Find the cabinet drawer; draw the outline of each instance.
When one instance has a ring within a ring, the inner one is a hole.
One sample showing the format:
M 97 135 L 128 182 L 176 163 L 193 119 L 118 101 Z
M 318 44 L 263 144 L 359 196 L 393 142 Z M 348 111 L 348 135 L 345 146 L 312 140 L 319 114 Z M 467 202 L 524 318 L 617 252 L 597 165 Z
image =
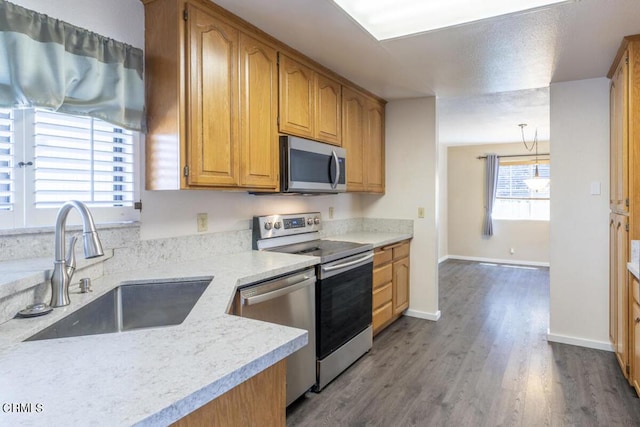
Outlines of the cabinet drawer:
M 409 242 L 406 242 L 401 245 L 393 249 L 393 259 L 396 260 L 405 257 L 409 255 Z
M 374 310 L 389 302 L 391 302 L 392 298 L 392 293 L 393 289 L 392 287 L 392 283 L 388 283 L 388 284 L 381 287 L 373 291 L 372 300 L 372 306 Z
M 640 286 L 638 281 L 634 276 L 630 274 L 631 280 L 631 285 L 633 289 L 632 291 L 634 300 L 639 304 L 640 304 Z
M 374 331 L 375 331 L 390 320 L 393 314 L 392 304 L 393 303 L 389 302 L 373 312 L 372 326 Z
M 392 264 L 388 264 L 384 266 L 379 268 L 375 268 L 373 272 L 373 289 L 377 288 L 391 282 L 392 280 Z
M 392 250 L 388 250 L 376 249 L 375 253 L 374 254 L 374 267 L 376 267 L 384 264 L 392 260 L 392 256 L 393 256 Z

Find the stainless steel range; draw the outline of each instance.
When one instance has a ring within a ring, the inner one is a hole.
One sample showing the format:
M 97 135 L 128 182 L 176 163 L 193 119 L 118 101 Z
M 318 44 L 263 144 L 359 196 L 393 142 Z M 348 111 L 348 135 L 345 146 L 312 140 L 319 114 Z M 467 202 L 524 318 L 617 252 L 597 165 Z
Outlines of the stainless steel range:
M 372 347 L 372 295 L 373 249 L 370 244 L 325 240 L 319 239 L 322 226 L 321 216 L 319 212 L 298 214 L 256 216 L 253 220 L 253 249 L 317 256 L 322 261 L 316 268 L 315 307 L 316 320 L 315 324 L 316 350 L 316 383 L 314 389 L 319 391 Z

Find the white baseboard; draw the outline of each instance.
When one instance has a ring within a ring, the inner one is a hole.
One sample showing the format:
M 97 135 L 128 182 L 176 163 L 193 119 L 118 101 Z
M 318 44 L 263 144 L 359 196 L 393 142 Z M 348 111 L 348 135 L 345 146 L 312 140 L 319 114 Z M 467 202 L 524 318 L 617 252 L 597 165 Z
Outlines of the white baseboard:
M 417 318 L 429 320 L 433 321 L 437 321 L 440 319 L 441 315 L 441 311 L 439 310 L 435 313 L 425 312 L 416 310 L 408 309 L 403 313 L 407 316 Z
M 449 255 L 445 255 L 447 256 L 444 256 L 438 259 L 438 264 L 443 262 L 449 259 L 450 258 Z
M 494 263 L 501 264 L 520 265 L 531 266 L 548 267 L 551 265 L 547 262 L 526 261 L 522 260 L 499 259 L 476 257 L 463 256 L 455 255 L 447 255 L 446 258 L 449 259 L 461 260 L 481 262 Z
M 556 334 L 552 334 L 548 329 L 547 334 L 547 341 L 578 346 L 595 349 L 608 351 L 613 352 L 614 350 L 610 342 L 597 341 L 574 337 Z

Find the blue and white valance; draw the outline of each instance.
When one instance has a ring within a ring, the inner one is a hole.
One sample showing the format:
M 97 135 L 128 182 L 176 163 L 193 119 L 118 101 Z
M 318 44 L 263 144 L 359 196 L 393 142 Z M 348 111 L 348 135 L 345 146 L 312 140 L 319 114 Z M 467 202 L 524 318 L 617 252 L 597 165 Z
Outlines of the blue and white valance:
M 42 107 L 65 113 L 92 116 L 132 130 L 142 130 L 144 121 L 143 54 L 142 50 L 5 1 L 0 0 L 0 108 Z

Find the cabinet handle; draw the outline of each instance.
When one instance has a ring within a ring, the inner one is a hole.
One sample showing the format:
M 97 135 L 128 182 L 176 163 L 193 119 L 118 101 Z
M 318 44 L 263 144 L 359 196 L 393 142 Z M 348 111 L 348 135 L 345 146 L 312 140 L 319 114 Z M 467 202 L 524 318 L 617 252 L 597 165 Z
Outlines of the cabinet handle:
M 640 323 L 640 317 L 636 317 L 635 322 L 636 324 Z

